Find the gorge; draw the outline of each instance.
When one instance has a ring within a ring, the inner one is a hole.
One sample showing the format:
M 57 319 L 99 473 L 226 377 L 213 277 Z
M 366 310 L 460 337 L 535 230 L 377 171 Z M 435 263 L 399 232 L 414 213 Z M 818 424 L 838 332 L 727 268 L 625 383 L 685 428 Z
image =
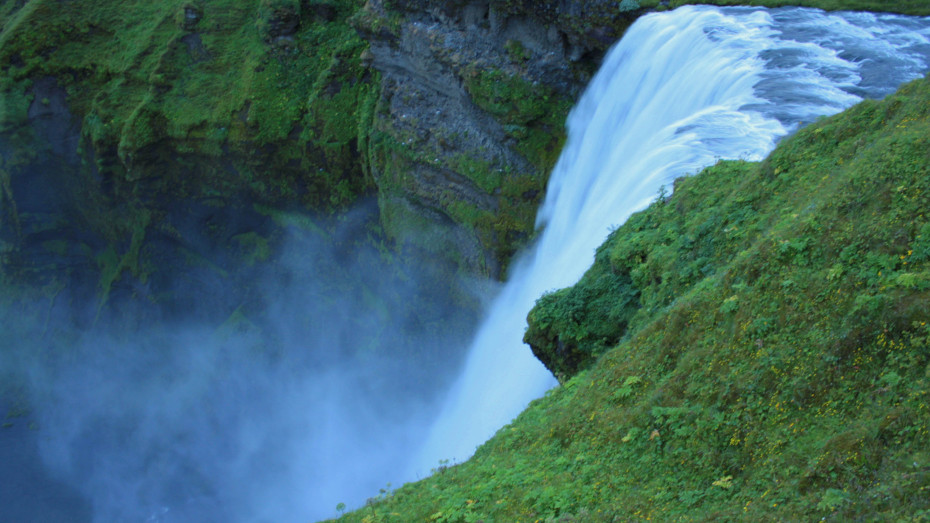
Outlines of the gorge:
M 466 368 L 423 453 L 420 472 L 427 471 L 441 460 L 465 460 L 473 450 L 555 382 L 523 345 L 524 318 L 535 301 L 545 293 L 574 284 L 590 266 L 595 249 L 605 240 L 608 230 L 623 223 L 629 215 L 668 195 L 675 180 L 724 159 L 762 160 L 779 138 L 818 117 L 836 113 L 865 97 L 878 99 L 894 91 L 900 83 L 922 76 L 930 65 L 930 21 L 868 14 L 829 14 L 803 9 L 766 10 L 683 7 L 671 13 L 649 15 L 638 20 L 611 52 L 568 119 L 569 138 L 552 178 L 536 223 L 545 229 L 533 249 L 513 273 L 475 339 Z M 559 353 L 538 354 L 554 373 L 574 374 L 579 367 L 564 347 Z M 614 344 L 623 332 L 612 332 L 602 340 L 583 340 L 590 344 Z M 608 324 L 619 320 L 600 318 Z
M 4 504 L 34 503 L 11 514 L 23 519 L 182 521 L 286 521 L 332 517 L 348 505 L 350 520 L 587 520 L 676 511 L 746 494 L 754 487 L 743 461 L 686 439 L 702 432 L 708 418 L 737 454 L 756 420 L 778 417 L 738 403 L 757 401 L 735 370 L 721 401 L 691 410 L 662 372 L 691 387 L 722 383 L 718 376 L 680 375 L 667 347 L 635 354 L 637 338 L 685 335 L 697 347 L 708 344 L 675 319 L 681 308 L 720 317 L 704 333 L 743 321 L 713 346 L 776 350 L 797 307 L 755 315 L 752 278 L 737 281 L 753 248 L 775 245 L 768 263 L 830 271 L 822 280 L 839 285 L 859 273 L 854 254 L 823 253 L 814 233 L 755 242 L 773 216 L 794 216 L 846 235 L 819 200 L 771 211 L 765 202 L 809 163 L 829 172 L 861 163 L 893 166 L 893 195 L 920 211 L 921 143 L 926 116 L 921 79 L 885 105 L 863 104 L 845 120 L 817 120 L 867 98 L 880 98 L 925 73 L 930 63 L 930 21 L 903 16 L 786 9 L 687 7 L 648 15 L 624 1 L 617 27 L 571 28 L 572 11 L 543 12 L 557 29 L 547 32 L 517 7 L 438 3 L 428 11 L 419 2 L 366 3 L 351 21 L 371 47 L 348 37 L 313 86 L 300 124 L 269 119 L 268 100 L 254 99 L 231 113 L 196 121 L 184 106 L 198 95 L 184 75 L 226 59 L 215 42 L 216 6 L 185 4 L 158 31 L 179 31 L 151 73 L 155 82 L 113 141 L 105 112 L 121 117 L 105 95 L 82 103 L 81 91 L 105 66 L 75 67 L 72 77 L 28 79 L 10 53 L 14 22 L 48 7 L 35 1 L 17 11 L 4 4 L 4 92 L 29 93 L 26 105 L 5 98 L 2 229 L 4 260 L 2 406 L 9 414 L 0 450 L 35 447 L 31 472 L 3 470 L 19 490 L 4 490 Z M 874 431 L 865 419 L 822 445 L 878 455 L 896 437 L 914 465 L 892 477 L 899 489 L 916 491 L 926 478 L 925 413 L 918 409 L 925 356 L 919 335 L 925 286 L 919 218 L 912 225 L 887 227 L 894 240 L 865 242 L 862 253 L 893 245 L 896 264 L 880 261 L 863 285 L 901 290 L 891 297 L 863 291 L 850 309 L 900 346 L 907 363 L 876 373 L 871 394 L 895 406 Z M 272 57 L 254 70 L 281 68 L 280 93 L 295 89 L 293 72 L 307 65 L 308 26 L 347 31 L 341 6 L 262 2 L 258 32 Z M 829 475 L 856 474 L 817 463 L 807 472 L 800 506 L 830 515 L 857 507 Z M 869 368 L 860 346 L 875 333 L 838 315 L 845 331 L 826 335 L 825 368 Z M 593 466 L 630 467 L 631 453 L 654 460 L 610 487 L 620 497 L 638 480 L 652 492 L 627 508 L 601 492 Z M 705 467 L 704 488 L 655 486 L 641 474 L 690 454 Z M 604 43 L 625 30 L 568 118 L 568 138 L 544 192 L 546 174 L 561 146 L 558 127 Z M 774 282 L 764 295 L 802 294 L 813 288 L 795 274 Z M 741 217 L 690 222 L 751 199 L 752 212 Z M 840 216 L 892 216 L 865 203 Z M 886 126 L 907 133 L 888 145 L 873 136 Z M 64 485 L 51 505 L 30 489 Z M 818 174 L 797 184 L 798 195 L 826 179 Z M 801 145 L 832 139 L 815 156 Z M 471 463 L 460 463 L 505 425 Z M 44 48 L 47 57 L 70 51 L 62 44 Z M 813 122 L 772 154 L 778 140 Z M 108 31 L 91 22 L 81 39 Z M 573 474 L 584 486 L 549 481 Z M 430 480 L 391 490 L 432 471 Z M 886 457 L 878 463 L 895 473 L 897 461 Z M 300 174 L 310 165 L 321 176 L 309 179 Z M 507 63 L 488 49 L 506 47 Z M 671 361 L 648 367 L 656 353 Z M 875 203 L 886 199 L 877 181 Z M 538 462 L 533 471 L 516 455 Z M 740 188 L 724 198 L 712 191 Z M 505 275 L 502 287 L 485 278 Z M 507 424 L 544 393 L 512 426 Z

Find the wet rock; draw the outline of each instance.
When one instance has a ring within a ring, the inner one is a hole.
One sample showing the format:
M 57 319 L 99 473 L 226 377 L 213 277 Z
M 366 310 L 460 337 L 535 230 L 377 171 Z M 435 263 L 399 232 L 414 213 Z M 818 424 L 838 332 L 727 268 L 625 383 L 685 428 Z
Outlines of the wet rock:
M 496 276 L 518 241 L 525 241 L 532 231 L 531 217 L 523 225 L 507 224 L 501 213 L 513 212 L 513 206 L 535 206 L 549 168 L 529 159 L 520 146 L 538 116 L 514 101 L 504 86 L 501 93 L 485 92 L 483 100 L 475 100 L 475 89 L 495 89 L 482 79 L 487 72 L 499 73 L 508 81 L 527 86 L 530 92 L 553 90 L 557 97 L 574 100 L 585 83 L 567 60 L 563 34 L 526 15 L 509 15 L 485 0 L 460 0 L 434 1 L 400 0 L 387 5 L 381 0 L 370 0 L 356 19 L 356 27 L 371 45 L 362 58 L 365 64 L 381 72 L 381 91 L 374 143 L 397 144 L 373 151 L 371 172 L 384 200 L 402 195 L 405 205 L 391 205 L 393 217 L 383 219 L 389 233 L 400 243 L 417 243 L 411 232 L 393 224 L 409 224 L 440 215 L 444 237 L 463 235 L 472 239 L 435 254 L 457 258 L 470 271 Z M 507 191 L 508 183 L 529 177 L 537 179 L 533 188 Z M 499 106 L 494 115 L 487 110 L 488 104 Z M 410 215 L 404 219 L 396 219 L 397 214 Z

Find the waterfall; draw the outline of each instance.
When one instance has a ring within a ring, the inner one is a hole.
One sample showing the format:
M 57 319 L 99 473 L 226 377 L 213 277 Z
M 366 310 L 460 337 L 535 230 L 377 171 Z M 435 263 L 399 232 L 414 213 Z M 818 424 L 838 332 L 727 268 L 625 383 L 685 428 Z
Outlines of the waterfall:
M 535 246 L 516 261 L 512 276 L 493 304 L 472 345 L 464 368 L 406 475 L 423 477 L 442 460 L 465 461 L 479 445 L 557 382 L 522 342 L 527 312 L 542 293 L 574 284 L 593 261 L 595 248 L 604 241 L 609 231 L 655 199 L 661 187 L 723 159 L 761 160 L 781 137 L 819 116 L 836 113 L 866 97 L 881 97 L 893 91 L 899 84 L 922 75 L 930 63 L 930 19 L 866 13 L 833 13 L 801 8 L 774 9 L 688 6 L 669 12 L 649 14 L 636 21 L 609 54 L 568 119 L 568 140 L 553 173 L 537 221 L 544 230 Z

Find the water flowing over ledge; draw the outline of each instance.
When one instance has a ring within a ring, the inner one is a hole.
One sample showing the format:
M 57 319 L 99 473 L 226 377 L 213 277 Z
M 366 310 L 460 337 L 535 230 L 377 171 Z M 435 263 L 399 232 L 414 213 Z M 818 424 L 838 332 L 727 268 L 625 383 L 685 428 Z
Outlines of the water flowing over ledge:
M 930 67 L 930 19 L 866 13 L 832 13 L 800 8 L 767 9 L 688 6 L 671 12 L 650 14 L 639 19 L 606 57 L 601 68 L 568 118 L 568 140 L 549 182 L 546 199 L 538 215 L 538 225 L 545 228 L 535 246 L 513 265 L 512 277 L 491 306 L 488 316 L 473 342 L 463 372 L 450 391 L 444 407 L 406 473 L 408 478 L 423 477 L 442 460 L 463 461 L 483 442 L 557 382 L 522 342 L 526 315 L 540 294 L 575 283 L 592 263 L 594 251 L 611 229 L 654 200 L 662 187 L 669 188 L 676 177 L 693 174 L 721 159 L 761 160 L 783 135 L 820 116 L 836 113 L 866 97 L 880 98 L 902 83 L 920 76 Z

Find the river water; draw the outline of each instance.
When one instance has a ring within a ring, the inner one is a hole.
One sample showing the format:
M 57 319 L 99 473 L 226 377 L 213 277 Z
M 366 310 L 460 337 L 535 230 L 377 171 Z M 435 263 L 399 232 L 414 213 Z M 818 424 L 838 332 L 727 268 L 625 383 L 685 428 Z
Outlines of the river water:
M 610 229 L 653 201 L 663 186 L 669 191 L 676 177 L 691 175 L 721 159 L 762 160 L 782 136 L 821 116 L 836 113 L 865 98 L 882 98 L 903 83 L 923 75 L 930 66 L 930 19 L 867 13 L 833 13 L 801 8 L 760 9 L 690 6 L 640 17 L 612 49 L 568 119 L 568 140 L 551 177 L 536 223 L 545 229 L 536 245 L 520 258 L 509 282 L 497 298 L 471 346 L 468 360 L 419 454 L 412 459 L 408 476 L 422 476 L 441 461 L 459 462 L 557 382 L 522 342 L 527 313 L 541 294 L 574 284 L 592 263 L 596 247 L 604 241 Z
M 762 159 L 782 137 L 819 116 L 836 113 L 865 97 L 880 97 L 925 72 L 930 64 L 930 19 L 857 13 L 826 13 L 808 9 L 715 8 L 703 6 L 647 15 L 637 21 L 610 53 L 568 119 L 568 142 L 552 175 L 537 224 L 545 229 L 534 246 L 515 260 L 512 276 L 492 304 L 437 418 L 424 407 L 365 400 L 410 381 L 411 369 L 387 369 L 382 362 L 310 373 L 301 361 L 275 360 L 256 354 L 246 331 L 217 341 L 215 333 L 190 330 L 141 335 L 129 351 L 124 341 L 92 336 L 73 348 L 73 357 L 56 365 L 31 368 L 25 388 L 29 410 L 6 421 L 0 432 L 0 521 L 304 521 L 335 516 L 338 502 L 356 508 L 388 481 L 395 485 L 427 475 L 442 460 L 461 461 L 556 382 L 522 342 L 526 315 L 540 294 L 575 283 L 592 262 L 595 249 L 613 228 L 655 199 L 661 187 L 725 158 Z M 350 298 L 325 316 L 322 347 L 334 347 L 353 334 L 337 318 L 357 313 Z M 294 310 L 324 295 L 310 283 L 267 298 L 272 309 Z M 282 325 L 298 348 L 307 344 L 305 329 Z M 0 414 L 18 406 L 0 398 Z M 295 272 L 313 275 L 305 262 Z M 382 385 L 388 375 L 406 378 Z

